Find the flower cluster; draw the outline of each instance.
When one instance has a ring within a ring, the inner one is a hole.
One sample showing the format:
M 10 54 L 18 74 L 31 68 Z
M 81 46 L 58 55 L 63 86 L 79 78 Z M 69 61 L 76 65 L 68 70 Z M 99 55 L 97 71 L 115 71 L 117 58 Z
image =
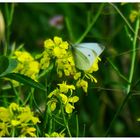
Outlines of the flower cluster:
M 48 67 L 52 61 L 53 60 L 55 60 L 55 65 L 57 69 L 57 74 L 60 76 L 58 77 L 62 77 L 64 73 L 65 76 L 69 76 L 77 74 L 76 73 L 75 64 L 73 59 L 71 51 L 68 49 L 69 45 L 67 41 L 63 41 L 62 39 L 58 37 L 54 37 L 54 40 L 49 39 L 44 42 L 44 45 L 45 49 L 43 53 L 43 56 L 40 62 L 41 64 L 41 68 L 44 69 L 48 68 Z
M 82 88 L 87 93 L 88 83 L 86 79 L 90 79 L 93 83 L 94 80 L 95 84 L 97 82 L 96 78 L 92 75 L 92 73 L 98 70 L 98 61 L 101 59 L 97 58 L 92 66 L 89 70 L 83 71 L 78 70 L 75 65 L 74 59 L 72 54 L 72 50 L 71 50 L 67 41 L 63 41 L 62 38 L 55 36 L 53 40 L 49 39 L 44 42 L 44 47 L 45 49 L 43 53 L 42 57 L 40 61 L 41 69 L 47 69 L 50 65 L 50 63 L 55 63 L 57 73 L 59 77 L 66 76 L 74 79 L 76 82 L 77 83 L 76 86 Z
M 64 133 L 60 133 L 54 132 L 50 134 L 47 134 L 46 132 L 45 136 L 48 137 L 64 137 L 66 135 Z
M 31 137 L 36 137 L 35 130 L 36 132 L 36 127 L 35 129 L 34 125 L 40 122 L 38 118 L 34 116 L 33 112 L 31 112 L 30 108 L 28 106 L 24 107 L 20 107 L 19 105 L 15 103 L 11 103 L 8 108 L 2 107 L 0 107 L 0 137 L 5 136 L 11 136 L 13 134 L 22 137 L 30 136 Z
M 31 78 L 36 81 L 37 81 L 37 76 L 39 72 L 40 68 L 39 63 L 36 61 L 34 59 L 31 55 L 31 54 L 25 51 L 15 51 L 14 56 L 18 61 L 19 62 L 18 65 L 14 71 L 14 72 L 23 74 Z
M 73 109 L 75 109 L 74 104 L 75 103 L 79 100 L 79 97 L 77 96 L 72 96 L 73 94 L 73 90 L 75 90 L 75 86 L 73 85 L 67 85 L 66 82 L 61 83 L 63 84 L 58 84 L 59 88 L 57 88 L 51 92 L 48 96 L 49 100 L 50 99 L 48 103 L 48 107 L 49 106 L 51 111 L 54 111 L 56 108 L 56 104 L 60 102 L 59 101 L 62 103 L 63 103 L 66 113 L 72 113 Z

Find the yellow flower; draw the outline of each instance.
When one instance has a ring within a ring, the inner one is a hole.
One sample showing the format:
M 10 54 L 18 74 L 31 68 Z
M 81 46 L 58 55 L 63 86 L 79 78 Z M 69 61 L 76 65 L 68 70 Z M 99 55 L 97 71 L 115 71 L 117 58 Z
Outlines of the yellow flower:
M 100 61 L 102 60 L 98 57 L 94 62 L 90 69 L 85 71 L 87 73 L 92 73 L 98 70 L 99 69 L 98 66 L 98 61 Z
M 70 90 L 72 94 L 72 90 L 75 90 L 75 86 L 73 85 L 67 85 L 66 82 L 61 83 L 63 84 L 58 84 L 60 89 L 60 92 L 65 93 L 67 93 L 69 89 Z
M 48 98 L 50 98 L 55 95 L 56 96 L 59 92 L 59 90 L 57 89 L 53 90 L 48 96 Z
M 12 126 L 16 126 L 20 124 L 21 122 L 17 120 L 11 120 L 11 124 Z
M 69 102 L 75 103 L 75 102 L 79 101 L 79 97 L 75 96 L 69 98 Z
M 1 122 L 6 122 L 10 121 L 11 118 L 9 109 L 2 107 L 0 107 L 0 122 L 3 121 Z
M 73 97 L 68 97 L 66 95 L 63 94 L 59 94 L 60 97 L 61 97 L 62 101 L 65 106 L 65 111 L 66 111 L 66 113 L 70 114 L 69 113 L 72 113 L 73 109 L 75 109 L 75 107 L 72 104 L 76 103 L 77 101 L 79 101 L 79 97 L 76 96 L 73 96 Z M 72 102 L 70 103 L 70 102 Z M 71 104 L 71 103 L 73 103 Z
M 85 92 L 87 93 L 88 83 L 88 82 L 82 79 L 81 79 L 77 81 L 76 85 L 77 87 L 81 87 L 84 91 Z
M 67 96 L 63 94 L 59 94 L 59 95 L 61 98 L 64 104 L 66 104 L 68 100 Z
M 81 77 L 81 72 L 77 72 L 76 74 L 75 72 L 74 79 L 77 80 Z
M 69 64 L 70 64 L 70 65 L 75 67 L 75 65 L 73 57 L 71 51 L 68 55 L 67 59 Z
M 65 105 L 65 109 L 66 113 L 70 114 L 70 112 L 71 114 L 74 108 L 75 110 L 75 107 L 74 106 L 70 104 L 70 102 L 74 104 L 75 103 L 78 101 L 79 101 L 79 97 L 75 96 L 71 97 L 69 97 L 66 104 Z
M 18 105 L 15 103 L 11 103 L 9 107 L 9 108 L 11 112 L 18 111 L 19 109 L 19 105 Z
M 25 136 L 29 137 L 28 136 L 32 137 L 36 137 L 35 131 L 37 130 L 33 127 L 24 127 L 21 132 L 21 134 L 22 132 L 21 137 L 27 137 Z
M 65 107 L 66 114 L 67 112 L 68 114 L 72 113 L 73 109 L 74 109 L 76 108 L 69 103 L 67 103 Z
M 38 80 L 36 79 L 38 72 L 39 74 L 40 67 L 38 62 L 36 61 L 31 61 L 28 65 L 28 70 L 25 71 L 27 72 L 25 72 L 27 76 L 28 76 L 36 81 Z
M 13 127 L 14 127 L 16 132 L 17 132 L 17 135 L 20 135 L 20 131 L 22 134 L 22 136 L 27 136 L 25 135 L 31 136 L 35 136 L 35 130 L 34 125 L 40 122 L 38 118 L 34 116 L 29 107 L 21 107 L 17 104 L 16 103 L 12 103 L 8 106 L 10 107 L 4 108 L 5 107 L 0 107 L 0 136 L 10 136 L 10 134 L 12 134 Z M 26 127 L 29 126 L 31 127 Z M 23 131 L 24 130 L 26 131 Z
M 54 42 L 56 45 L 60 45 L 62 42 L 62 38 L 55 36 L 54 38 Z
M 5 123 L 1 123 L 0 121 L 0 137 L 5 136 L 9 136 L 10 135 L 8 129 L 8 125 Z
M 139 12 L 138 14 L 138 11 L 134 10 L 132 10 L 129 16 L 130 21 L 133 23 L 138 16 Z
M 64 137 L 66 135 L 64 133 L 60 133 L 54 132 L 50 134 L 47 134 L 46 132 L 45 136 L 48 137 Z
M 39 119 L 39 118 L 32 116 L 31 119 L 34 125 L 41 122 Z
M 17 118 L 18 118 L 18 120 L 22 123 L 28 123 L 29 121 L 33 122 L 33 124 L 39 123 L 40 122 L 38 118 L 37 117 L 33 117 L 33 111 L 32 113 L 30 109 L 27 105 L 27 107 L 23 107 L 25 108 L 23 109 L 21 114 L 19 114 Z
M 72 97 L 72 93 L 74 89 L 75 91 L 75 86 L 73 85 L 67 85 L 66 82 L 61 83 L 63 84 L 58 84 L 59 86 L 59 88 L 57 88 L 48 95 L 49 100 L 47 104 L 49 106 L 50 106 L 51 111 L 54 111 L 56 107 L 56 102 L 60 103 L 59 102 L 61 101 L 57 99 L 61 99 L 62 104 L 63 103 L 66 113 L 72 113 L 72 112 L 75 107 L 74 108 L 74 103 L 76 103 L 79 99 L 79 97 L 75 96 Z M 70 91 L 71 94 L 69 95 L 68 93 L 66 96 L 66 92 L 67 94 L 70 89 L 71 93 Z
M 75 66 L 72 55 L 68 49 L 69 44 L 68 43 L 67 41 L 63 41 L 62 38 L 55 36 L 53 40 L 49 39 L 44 42 L 45 49 L 43 53 L 42 57 L 40 61 L 41 67 L 41 69 L 47 69 L 50 64 L 50 60 L 55 60 L 55 65 L 57 68 L 57 75 L 58 73 L 59 77 L 62 77 L 63 75 L 63 71 L 66 76 L 74 75 L 72 74 L 75 72 L 73 72 L 75 68 Z
M 91 75 L 91 74 L 99 69 L 98 64 L 98 62 L 101 60 L 98 56 L 97 58 L 94 62 L 90 69 L 82 72 L 83 71 L 78 71 L 78 69 L 76 69 L 74 60 L 71 49 L 69 49 L 69 45 L 67 41 L 63 41 L 63 39 L 57 36 L 56 36 L 52 39 L 54 40 L 49 39 L 44 42 L 45 49 L 44 51 L 41 59 L 40 62 L 41 69 L 46 69 L 49 67 L 50 63 L 51 62 L 55 64 L 53 68 L 56 68 L 57 75 L 61 78 L 61 77 L 66 76 L 70 78 L 70 79 L 73 78 L 78 84 L 79 82 L 79 87 L 82 87 L 85 92 L 87 92 L 88 84 L 88 82 L 86 81 L 79 81 L 79 79 L 84 79 L 85 77 L 93 82 L 93 80 L 96 84 L 97 80 L 94 76 Z M 67 83 L 61 83 L 63 84 L 58 84 L 60 88 L 60 92 L 63 93 L 67 93 L 70 89 L 72 93 L 72 91 L 75 90 L 75 87 L 68 87 L 70 86 L 65 84 Z
M 54 45 L 55 45 L 53 41 L 50 39 L 46 40 L 45 39 L 44 46 L 45 48 L 49 49 L 53 49 Z
M 37 61 L 31 61 L 29 64 L 29 68 L 30 72 L 34 74 L 35 73 L 39 73 L 39 67 L 40 69 L 39 64 Z
M 53 112 L 56 108 L 57 100 L 54 98 L 53 98 L 47 102 L 47 106 L 48 105 L 50 110 Z
M 43 56 L 40 61 L 40 65 L 41 69 L 47 69 L 49 67 L 50 63 L 50 59 L 51 59 L 47 51 L 44 51 L 43 54 Z
M 28 61 L 33 61 L 33 59 L 31 55 L 27 52 L 26 51 L 24 52 L 19 51 L 15 51 L 15 55 L 18 61 L 23 62 L 21 63 Z
M 56 102 L 54 100 L 51 104 L 51 111 L 54 111 L 56 108 Z
M 32 78 L 32 79 L 37 81 L 37 76 L 39 72 L 40 68 L 40 66 L 38 62 L 34 60 L 34 58 L 30 55 L 31 54 L 25 51 L 15 51 L 15 58 L 19 61 L 18 65 L 14 71 L 12 72 L 20 73 L 25 75 L 31 78 Z
M 53 50 L 53 55 L 58 58 L 63 58 L 64 56 L 65 54 L 66 56 L 66 50 L 59 47 L 55 47 Z
M 60 44 L 60 48 L 67 49 L 68 49 L 69 44 L 67 43 L 69 42 L 65 41 Z
M 63 74 L 62 71 L 58 70 L 57 69 L 57 73 L 60 78 L 64 75 Z

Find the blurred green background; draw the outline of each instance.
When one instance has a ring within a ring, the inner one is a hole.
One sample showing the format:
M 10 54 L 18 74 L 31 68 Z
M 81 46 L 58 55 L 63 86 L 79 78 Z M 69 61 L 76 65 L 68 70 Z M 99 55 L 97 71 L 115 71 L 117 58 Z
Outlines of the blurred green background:
M 82 42 L 99 42 L 105 46 L 105 50 L 101 56 L 102 60 L 99 64 L 99 70 L 93 75 L 97 78 L 98 82 L 97 84 L 89 84 L 88 95 L 84 93 L 79 93 L 80 101 L 77 103 L 75 112 L 78 113 L 79 123 L 79 136 L 83 136 L 85 130 L 85 136 L 104 136 L 118 108 L 121 104 L 123 100 L 126 96 L 126 87 L 128 84 L 120 75 L 120 73 L 128 79 L 130 69 L 132 50 L 132 42 L 128 36 L 129 32 L 131 36 L 134 37 L 134 34 L 129 28 L 124 20 L 116 10 L 109 3 L 105 3 L 103 10 L 99 17 L 94 25 L 83 40 Z M 83 33 L 87 28 L 94 17 L 98 11 L 101 3 L 14 3 L 14 11 L 13 20 L 11 26 L 10 39 L 10 43 L 16 42 L 17 46 L 21 44 L 25 45 L 26 50 L 32 53 L 37 53 L 43 51 L 43 41 L 48 38 L 52 38 L 55 36 L 59 36 L 68 41 L 74 43 L 80 38 Z M 136 61 L 133 81 L 131 90 L 132 94 L 127 103 L 119 114 L 112 127 L 110 131 L 109 136 L 140 136 L 140 122 L 137 122 L 137 118 L 140 117 L 140 86 L 139 82 L 140 78 L 140 54 L 139 50 L 136 50 L 137 56 Z M 130 14 L 132 10 L 137 10 L 139 5 L 138 3 L 128 3 L 124 4 L 118 3 L 114 3 L 135 30 L 135 21 L 132 23 L 129 18 Z M 76 125 L 75 115 L 73 115 L 71 120 L 70 127 L 73 136 L 75 136 L 75 123 Z M 5 4 L 9 8 L 12 6 L 9 4 L 0 3 L 0 8 L 6 20 Z M 114 66 L 119 70 L 117 71 L 112 67 Z M 111 64 L 108 59 L 112 62 L 113 66 Z M 138 49 L 140 44 L 137 44 Z M 54 23 L 49 23 L 52 21 Z

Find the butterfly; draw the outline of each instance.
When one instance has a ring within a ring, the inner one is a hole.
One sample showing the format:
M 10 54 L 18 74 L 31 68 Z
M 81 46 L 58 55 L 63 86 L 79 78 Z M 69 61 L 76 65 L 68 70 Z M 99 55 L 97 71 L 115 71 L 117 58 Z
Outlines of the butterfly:
M 73 45 L 72 46 L 72 51 L 76 67 L 81 70 L 86 70 L 90 69 L 97 57 L 102 53 L 105 48 L 105 47 L 100 44 L 96 43 L 79 43 L 81 44 Z

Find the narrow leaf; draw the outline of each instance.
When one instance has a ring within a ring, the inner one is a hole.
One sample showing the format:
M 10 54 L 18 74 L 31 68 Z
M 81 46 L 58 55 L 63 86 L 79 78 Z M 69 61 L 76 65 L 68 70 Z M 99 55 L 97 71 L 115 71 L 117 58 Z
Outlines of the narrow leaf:
M 9 60 L 8 64 L 9 63 L 8 67 L 5 69 L 5 71 L 0 74 L 0 77 L 2 77 L 8 74 L 9 73 L 11 73 L 17 66 L 17 60 L 15 59 L 9 59 L 8 62 Z
M 8 58 L 5 56 L 0 56 L 0 74 L 4 72 L 7 68 L 9 64 Z
M 42 89 L 40 90 L 46 91 L 46 89 L 43 85 L 39 83 L 24 75 L 17 73 L 11 73 L 4 76 L 11 79 L 12 79 L 24 84 L 29 85 L 35 88 Z

